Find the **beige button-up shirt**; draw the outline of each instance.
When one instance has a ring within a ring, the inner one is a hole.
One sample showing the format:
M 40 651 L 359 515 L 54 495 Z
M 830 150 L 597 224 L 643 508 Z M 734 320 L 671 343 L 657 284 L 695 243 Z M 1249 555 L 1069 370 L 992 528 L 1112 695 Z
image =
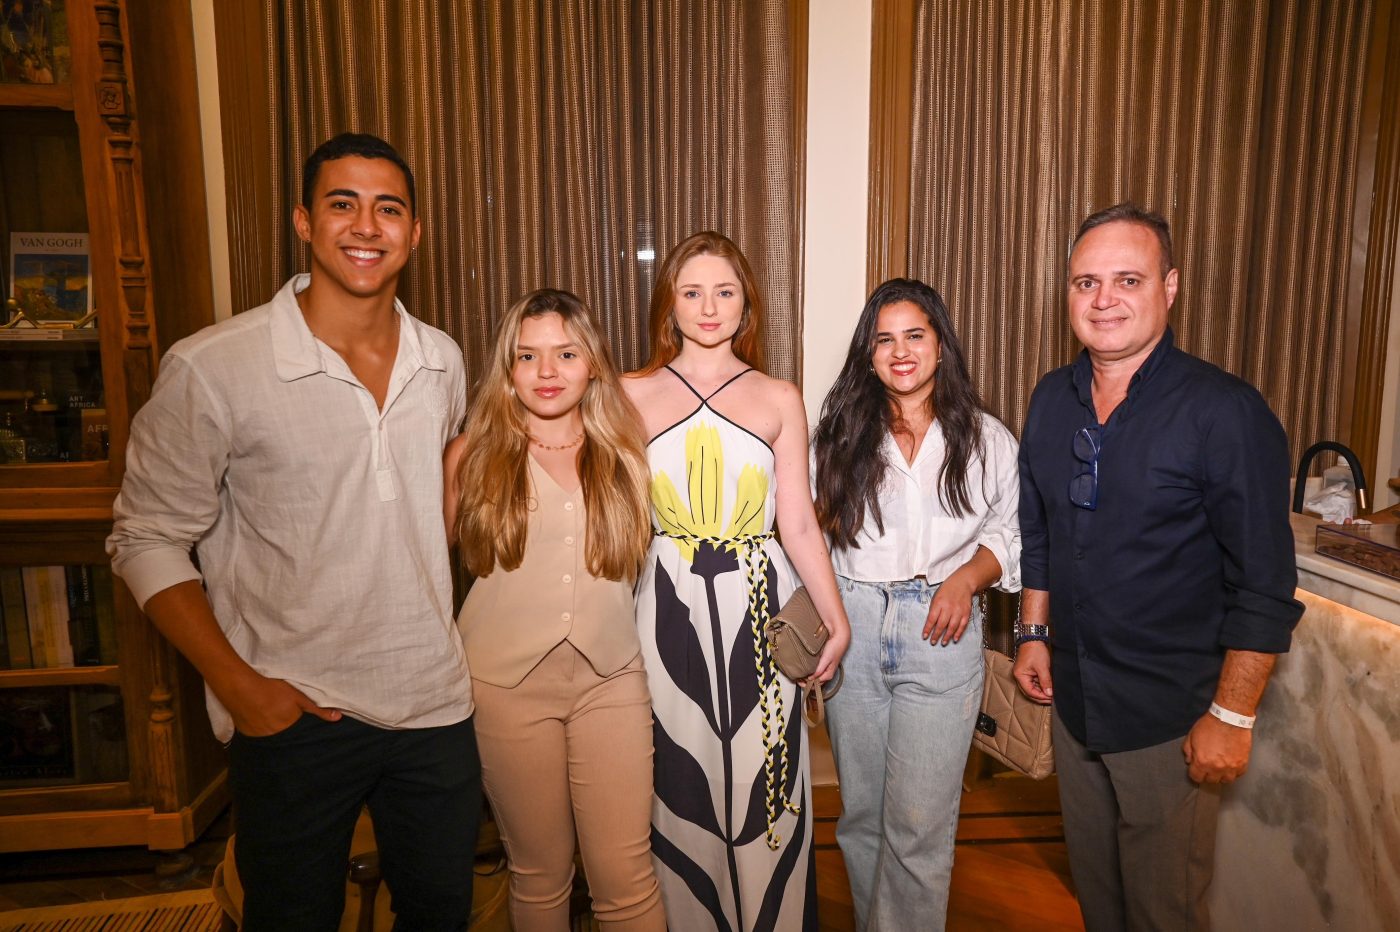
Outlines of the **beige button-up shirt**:
M 386 728 L 434 727 L 462 721 L 473 711 L 466 657 L 453 625 L 451 575 L 441 508 L 443 448 L 460 427 L 466 399 L 461 349 L 446 334 L 414 319 L 396 302 L 401 339 L 382 411 L 342 358 L 310 333 L 294 296 L 310 282 L 304 274 L 289 281 L 269 303 L 201 331 L 169 349 L 151 398 L 134 420 L 123 487 L 114 505 L 115 527 L 107 545 L 114 566 L 140 604 L 174 584 L 203 577 L 215 615 L 234 649 L 263 675 L 289 681 L 319 704 Z M 215 733 L 224 741 L 233 735 L 232 719 L 211 692 L 207 703 Z M 200 570 L 190 559 L 197 548 Z
M 510 572 L 497 567 L 491 574 L 476 580 L 462 608 L 458 622 L 475 678 L 506 689 L 516 686 L 555 647 L 567 639 L 602 677 L 610 675 L 628 664 L 640 651 L 632 589 L 628 583 L 596 578 L 587 571 L 585 548 L 587 522 L 582 490 L 567 492 L 530 456 L 529 467 L 534 494 L 521 566 Z

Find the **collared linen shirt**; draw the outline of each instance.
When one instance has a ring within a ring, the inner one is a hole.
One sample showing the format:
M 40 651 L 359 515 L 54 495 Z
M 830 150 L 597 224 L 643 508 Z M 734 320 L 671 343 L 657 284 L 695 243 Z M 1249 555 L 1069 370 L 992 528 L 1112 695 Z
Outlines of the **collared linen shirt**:
M 1016 440 L 996 418 L 982 414 L 983 452 L 969 459 L 966 482 L 972 511 L 956 518 L 939 497 L 939 474 L 947 454 L 944 436 L 937 420 L 930 426 L 912 464 L 908 463 L 893 436 L 887 433 L 883 442 L 883 454 L 888 465 L 879 498 L 884 534 L 868 514 L 855 548 L 834 548 L 831 555 L 836 574 L 863 582 L 889 582 L 923 576 L 931 583 L 940 583 L 974 556 L 978 546 L 985 546 L 997 559 L 1003 572 L 995 587 L 1011 593 L 1021 588 L 1021 536 L 1018 514 L 1019 493 Z
M 1024 586 L 1050 592 L 1052 675 L 1056 709 L 1070 733 L 1092 751 L 1104 753 L 1142 748 L 1184 736 L 1212 702 L 1226 649 L 1285 653 L 1303 606 L 1292 598 L 1297 581 L 1293 539 L 1288 519 L 1288 449 L 1284 431 L 1258 391 L 1244 381 L 1176 348 L 1169 329 L 1132 379 L 1126 397 L 1102 427 L 1096 511 L 1078 507 L 1069 501 L 1070 478 L 1088 469 L 1073 453 L 1073 437 L 1080 428 L 1098 424 L 1092 398 L 1092 369 L 1088 354 L 1044 377 L 1033 394 L 1020 448 Z
M 461 351 L 448 335 L 412 318 L 398 301 L 399 345 L 382 411 L 340 356 L 310 333 L 294 296 L 310 282 L 304 274 L 289 281 L 270 302 L 175 343 L 164 359 L 153 393 L 133 422 L 124 483 L 114 505 L 115 525 L 107 544 L 114 566 L 140 604 L 172 585 L 202 577 L 220 627 L 238 654 L 263 675 L 288 681 L 316 702 L 382 728 L 435 727 L 462 721 L 473 712 L 467 661 L 453 621 L 451 573 L 442 513 L 442 452 L 461 424 L 466 389 Z M 226 742 L 233 734 L 232 718 L 210 691 L 207 704 L 215 733 Z

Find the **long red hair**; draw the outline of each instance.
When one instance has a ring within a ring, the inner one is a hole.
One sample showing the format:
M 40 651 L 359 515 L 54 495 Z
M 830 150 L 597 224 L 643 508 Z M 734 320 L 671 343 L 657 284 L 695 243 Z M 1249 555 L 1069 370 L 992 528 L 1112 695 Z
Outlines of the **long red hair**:
M 645 375 L 656 371 L 673 361 L 680 353 L 682 337 L 674 316 L 676 284 L 682 267 L 692 258 L 703 254 L 726 258 L 735 269 L 744 297 L 744 311 L 732 342 L 732 350 L 739 359 L 752 367 L 762 370 L 762 349 L 761 334 L 762 302 L 751 267 L 741 250 L 729 239 L 718 232 L 704 231 L 689 236 L 668 253 L 659 270 L 650 303 L 650 356 L 638 374 Z

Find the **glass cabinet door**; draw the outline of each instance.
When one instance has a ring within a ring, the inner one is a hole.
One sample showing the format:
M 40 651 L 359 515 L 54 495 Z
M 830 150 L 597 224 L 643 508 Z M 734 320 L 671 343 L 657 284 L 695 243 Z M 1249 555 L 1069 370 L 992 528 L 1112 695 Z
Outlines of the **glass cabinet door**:
M 59 109 L 0 107 L 0 292 L 6 300 L 0 318 L 0 466 L 106 460 L 107 427 L 98 324 L 88 247 L 88 224 L 77 124 L 71 111 Z

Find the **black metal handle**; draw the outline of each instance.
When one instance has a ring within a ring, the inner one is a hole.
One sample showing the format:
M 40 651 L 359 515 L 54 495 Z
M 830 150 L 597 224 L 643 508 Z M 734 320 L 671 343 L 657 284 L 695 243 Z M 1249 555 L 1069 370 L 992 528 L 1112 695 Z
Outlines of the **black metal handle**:
M 1295 481 L 1292 510 L 1297 513 L 1302 513 L 1306 482 L 1312 461 L 1318 453 L 1325 451 L 1335 452 L 1345 460 L 1351 468 L 1355 482 L 1359 513 L 1367 511 L 1367 488 L 1364 472 L 1360 463 L 1354 452 L 1344 445 L 1334 441 L 1320 441 L 1307 448 L 1300 458 Z

